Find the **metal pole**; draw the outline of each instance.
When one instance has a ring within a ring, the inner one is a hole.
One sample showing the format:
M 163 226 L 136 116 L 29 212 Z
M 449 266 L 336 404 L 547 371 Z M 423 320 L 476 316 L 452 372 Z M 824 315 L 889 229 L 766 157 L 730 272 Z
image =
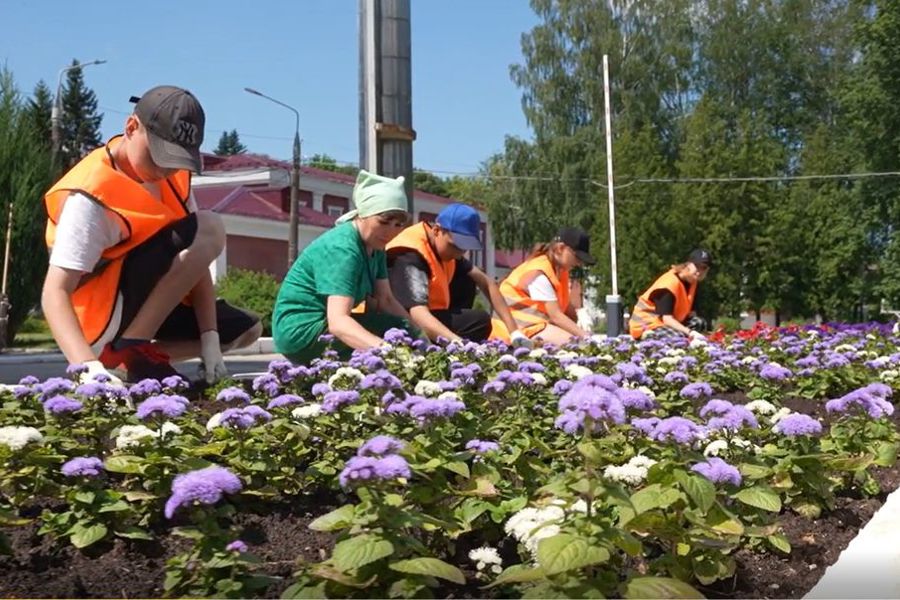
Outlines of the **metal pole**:
M 377 66 L 378 46 L 376 22 L 378 18 L 378 0 L 360 0 L 360 146 L 360 168 L 373 173 L 380 173 L 380 165 L 376 129 L 376 124 L 379 120 L 377 108 L 378 70 Z
M 94 60 L 89 62 L 76 64 L 60 69 L 58 73 L 58 83 L 54 100 L 51 110 L 51 141 L 52 157 L 55 165 L 57 166 L 61 143 L 60 123 L 62 114 L 61 97 L 61 91 L 63 74 L 69 71 L 77 69 L 81 69 L 87 66 L 103 64 L 107 62 L 106 60 Z
M 617 265 L 614 186 L 613 167 L 609 76 L 608 55 L 603 55 L 603 71 L 605 110 L 605 128 L 607 168 L 610 248 L 611 262 L 611 275 L 612 293 L 606 296 L 607 311 L 607 336 L 614 337 L 623 334 L 623 307 L 621 298 L 618 293 Z
M 251 88 L 245 86 L 244 90 L 251 94 L 259 96 L 292 111 L 295 116 L 295 132 L 292 155 L 291 180 L 289 215 L 288 256 L 288 271 L 298 256 L 298 239 L 299 217 L 298 209 L 299 201 L 299 180 L 301 164 L 301 144 L 299 134 L 299 113 L 297 109 L 285 103 Z
M 0 350 L 5 349 L 7 344 L 9 313 L 11 306 L 9 302 L 7 293 L 8 271 L 11 243 L 13 215 L 13 205 L 11 201 L 9 204 L 3 268 L 2 279 L 2 287 L 0 287 Z

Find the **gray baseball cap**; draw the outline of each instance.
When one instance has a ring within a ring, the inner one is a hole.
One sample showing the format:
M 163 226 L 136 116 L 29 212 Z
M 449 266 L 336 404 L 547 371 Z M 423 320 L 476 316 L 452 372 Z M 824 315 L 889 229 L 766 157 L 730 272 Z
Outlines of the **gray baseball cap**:
M 148 131 L 150 153 L 154 163 L 160 167 L 188 170 L 199 173 L 201 169 L 200 147 L 204 138 L 205 115 L 202 107 L 194 95 L 185 89 L 174 86 L 157 86 L 147 91 L 139 98 L 132 98 L 136 103 L 134 113 Z

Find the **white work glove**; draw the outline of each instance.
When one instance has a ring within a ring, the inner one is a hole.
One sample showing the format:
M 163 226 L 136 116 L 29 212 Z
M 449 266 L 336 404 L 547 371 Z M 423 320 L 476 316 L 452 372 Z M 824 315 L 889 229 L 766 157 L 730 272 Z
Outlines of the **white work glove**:
M 83 384 L 97 381 L 96 377 L 101 375 L 101 379 L 108 385 L 119 387 L 124 387 L 122 380 L 109 372 L 100 360 L 92 360 L 82 364 L 87 370 L 82 373 L 79 377 L 79 383 Z
M 518 347 L 533 348 L 534 344 L 533 340 L 529 338 L 523 333 L 517 329 L 510 333 L 511 346 Z
M 219 335 L 217 331 L 213 330 L 202 333 L 200 337 L 201 347 L 201 364 L 198 370 L 201 377 L 205 379 L 208 384 L 212 384 L 221 379 L 228 377 L 229 373 L 225 364 L 221 348 Z
M 708 343 L 706 336 L 699 332 L 694 330 L 690 330 L 688 337 L 693 345 L 694 342 L 698 343 Z
M 591 334 L 588 339 L 592 342 L 596 344 L 602 344 L 606 342 L 609 338 L 606 334 Z

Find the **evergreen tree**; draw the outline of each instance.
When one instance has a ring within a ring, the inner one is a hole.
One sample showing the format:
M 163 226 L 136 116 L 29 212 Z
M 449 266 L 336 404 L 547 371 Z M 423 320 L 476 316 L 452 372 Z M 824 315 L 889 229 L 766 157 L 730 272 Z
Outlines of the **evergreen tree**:
M 224 130 L 220 137 L 216 148 L 213 153 L 220 156 L 226 156 L 237 155 L 246 153 L 247 149 L 240 141 L 238 133 L 235 129 L 230 132 Z
M 60 117 L 60 163 L 65 171 L 70 168 L 88 153 L 101 145 L 100 127 L 103 115 L 97 114 L 98 101 L 94 92 L 84 84 L 82 69 L 76 68 L 68 71 L 67 80 L 62 93 L 62 111 Z M 73 65 L 79 65 L 78 60 L 73 60 Z
M 35 138 L 38 142 L 43 141 L 49 149 L 52 142 L 52 114 L 53 96 L 52 91 L 42 79 L 35 87 L 33 97 L 28 99 L 26 105 L 26 115 L 35 134 Z

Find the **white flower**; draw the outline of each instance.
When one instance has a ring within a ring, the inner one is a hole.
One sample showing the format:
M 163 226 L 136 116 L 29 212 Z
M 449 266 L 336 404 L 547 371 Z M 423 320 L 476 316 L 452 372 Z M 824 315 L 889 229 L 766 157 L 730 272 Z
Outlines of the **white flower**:
M 40 443 L 43 441 L 43 436 L 38 430 L 32 427 L 22 426 L 8 426 L 4 427 L 0 427 L 0 444 L 8 446 L 11 450 L 16 451 L 22 449 L 31 442 Z
M 560 532 L 560 526 L 553 524 L 541 524 L 527 539 L 523 541 L 526 547 L 532 554 L 536 558 L 539 542 L 543 539 L 549 538 L 559 534 Z
M 455 401 L 459 400 L 458 394 L 454 391 L 446 391 L 439 394 L 437 398 L 439 400 L 450 400 Z
M 832 352 L 838 353 L 851 352 L 855 354 L 856 352 L 856 347 L 851 344 L 841 344 L 834 348 Z
M 674 356 L 669 356 L 658 359 L 658 364 L 664 366 L 672 366 L 676 365 L 680 362 L 681 358 Z
M 615 357 L 614 357 L 610 354 L 604 354 L 602 355 L 598 355 L 596 358 L 600 361 L 611 362 L 615 361 Z
M 715 440 L 706 446 L 703 452 L 704 455 L 708 457 L 711 456 L 719 456 L 720 453 L 728 448 L 729 444 L 726 440 Z
M 883 381 L 887 382 L 891 382 L 897 379 L 900 375 L 900 371 L 894 369 L 891 369 L 883 371 L 879 374 L 879 378 Z
M 749 411 L 759 415 L 771 415 L 777 411 L 777 407 L 770 402 L 763 400 L 755 400 L 746 404 L 745 407 Z
M 172 435 L 172 436 L 180 434 L 182 432 L 181 428 L 172 422 L 166 421 L 161 425 L 160 432 L 156 435 L 161 435 L 163 439 Z
M 649 387 L 641 385 L 637 387 L 637 390 L 643 393 L 652 400 L 656 400 L 656 394 Z
M 560 350 L 555 354 L 556 360 L 563 360 L 574 359 L 578 358 L 578 354 L 572 351 L 566 350 Z
M 423 379 L 418 382 L 414 389 L 415 396 L 416 395 L 427 397 L 435 397 L 442 393 L 441 387 L 435 382 Z
M 340 367 L 335 372 L 328 380 L 328 385 L 333 388 L 336 382 L 343 378 L 355 379 L 357 383 L 363 379 L 363 374 L 360 370 L 350 367 Z
M 686 353 L 683 349 L 679 348 L 672 348 L 666 351 L 666 356 L 669 357 L 678 357 L 682 356 Z
M 575 380 L 579 380 L 585 377 L 594 374 L 592 370 L 584 366 L 575 364 L 570 364 L 565 367 L 567 375 L 571 378 Z
M 643 455 L 637 455 L 632 457 L 627 464 L 634 466 L 646 468 L 648 469 L 657 463 L 657 461 Z
M 540 359 L 548 354 L 546 350 L 542 348 L 537 348 L 530 351 L 528 357 L 535 359 Z
M 120 428 L 119 433 L 116 439 L 116 448 L 122 450 L 134 446 L 139 445 L 141 440 L 145 438 L 155 438 L 159 435 L 157 432 L 143 425 L 125 425 Z
M 778 423 L 779 421 L 792 412 L 789 408 L 785 407 L 780 409 L 769 418 L 769 422 L 773 425 Z
M 623 465 L 612 465 L 608 466 L 604 469 L 603 476 L 610 480 L 625 483 L 631 485 L 637 485 L 643 482 L 646 478 L 650 467 L 657 462 L 642 455 L 637 455 Z
M 220 412 L 215 414 L 207 421 L 206 428 L 209 432 L 221 425 L 221 421 L 223 416 L 223 412 Z
M 484 570 L 489 565 L 494 566 L 498 566 L 502 565 L 502 560 L 496 548 L 488 546 L 483 546 L 479 548 L 471 550 L 468 555 L 469 559 L 476 564 L 476 568 L 480 571 Z
M 543 374 L 539 373 L 530 373 L 530 375 L 534 381 L 536 385 L 541 386 L 547 386 L 547 379 Z
M 741 363 L 745 365 L 749 365 L 755 363 L 758 359 L 752 356 L 747 356 L 742 359 L 741 358 Z
M 317 403 L 310 403 L 298 407 L 292 410 L 291 413 L 292 417 L 299 419 L 313 418 L 322 413 L 321 405 Z

